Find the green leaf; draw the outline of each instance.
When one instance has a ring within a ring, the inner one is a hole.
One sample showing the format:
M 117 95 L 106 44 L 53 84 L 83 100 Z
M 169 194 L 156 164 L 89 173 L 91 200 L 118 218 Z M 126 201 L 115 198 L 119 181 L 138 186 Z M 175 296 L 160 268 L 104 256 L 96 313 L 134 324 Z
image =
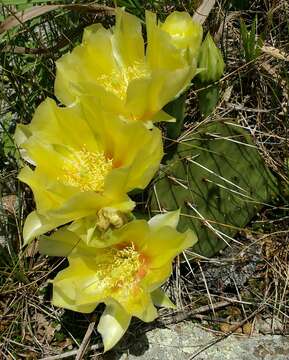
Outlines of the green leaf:
M 28 4 L 28 0 L 1 0 L 1 3 L 4 5 L 13 5 Z
M 250 30 L 247 28 L 243 20 L 244 19 L 240 19 L 240 33 L 243 49 L 243 54 L 247 62 L 254 60 L 259 56 L 261 52 L 261 48 L 263 44 L 263 41 L 261 37 L 257 35 L 257 17 L 255 17 Z
M 230 0 L 228 4 L 230 5 L 232 10 L 249 10 L 250 8 L 250 0 Z
M 19 152 L 15 145 L 13 137 L 12 133 L 11 135 L 10 125 L 13 124 L 12 114 L 9 112 L 2 116 L 0 127 L 1 148 L 1 152 L 7 157 L 13 156 L 15 159 L 19 159 Z

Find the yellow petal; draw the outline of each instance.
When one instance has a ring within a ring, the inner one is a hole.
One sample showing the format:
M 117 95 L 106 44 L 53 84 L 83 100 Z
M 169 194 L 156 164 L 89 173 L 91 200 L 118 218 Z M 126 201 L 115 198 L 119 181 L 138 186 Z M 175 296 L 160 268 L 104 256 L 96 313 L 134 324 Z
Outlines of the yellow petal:
M 144 189 L 149 183 L 155 174 L 159 167 L 160 162 L 163 156 L 162 138 L 161 131 L 155 128 L 150 131 L 148 131 L 146 135 L 148 135 L 146 141 L 143 136 L 143 141 L 145 141 L 148 146 L 141 148 L 130 167 L 130 176 L 127 185 L 130 190 L 137 188 L 140 189 Z M 141 132 L 135 132 L 134 141 L 136 146 L 137 142 L 141 141 Z
M 164 266 L 168 262 L 170 262 L 179 254 L 185 249 L 195 244 L 197 240 L 196 236 L 193 232 L 188 230 L 186 233 L 180 233 L 170 227 L 167 226 L 152 232 L 149 237 L 145 246 L 144 244 L 143 250 L 148 256 L 151 260 L 151 268 L 158 268 Z
M 134 220 L 123 226 L 119 229 L 115 230 L 114 229 L 113 236 L 119 239 L 119 243 L 129 243 L 133 242 L 139 249 L 141 249 L 146 246 L 149 233 L 149 228 L 148 223 L 144 220 Z
M 63 219 L 63 224 L 71 221 L 77 219 L 94 214 L 100 209 L 108 206 L 112 204 L 114 208 L 118 209 L 125 212 L 130 211 L 134 207 L 134 203 L 125 195 L 121 198 L 114 199 L 114 202 L 110 199 L 93 192 L 84 192 L 82 193 L 77 193 L 70 199 L 64 203 L 58 209 L 54 209 L 49 212 L 49 215 L 52 217 Z
M 152 321 L 158 316 L 157 311 L 153 304 L 151 297 L 147 290 L 137 285 L 134 287 L 132 287 L 128 293 L 121 296 L 115 297 L 112 293 L 112 297 L 120 303 L 127 313 L 133 316 L 137 317 L 143 321 L 148 322 Z
M 163 122 L 161 121 L 168 122 L 175 122 L 176 120 L 176 119 L 162 110 L 161 110 L 152 117 L 152 121 L 153 123 L 158 122 Z
M 61 223 L 62 222 L 57 219 L 48 219 L 44 216 L 42 216 L 35 211 L 32 211 L 27 217 L 24 224 L 23 231 L 24 244 L 22 245 L 26 245 L 35 238 L 40 235 L 51 230 L 56 227 L 60 225 L 59 222 Z
M 179 221 L 180 213 L 180 208 L 179 210 L 167 212 L 162 214 L 155 215 L 154 217 L 150 219 L 148 223 L 149 223 L 150 228 L 157 230 L 165 226 L 169 226 L 175 229 L 176 229 L 177 226 Z
M 131 316 L 125 312 L 123 308 L 116 303 L 113 303 L 106 306 L 106 308 L 101 317 L 97 329 L 100 334 L 101 334 L 104 346 L 104 352 L 108 351 L 117 344 L 117 343 L 122 337 L 126 331 L 130 323 Z
M 19 180 L 25 183 L 30 186 L 33 191 L 34 196 L 36 204 L 38 208 L 45 209 L 53 207 L 58 205 L 61 200 L 61 197 L 54 193 L 51 193 L 48 189 L 49 185 L 45 189 L 45 182 L 47 179 L 47 177 L 36 172 L 31 170 L 29 167 L 24 167 L 20 172 L 18 176 Z
M 152 80 L 150 76 L 145 78 L 135 79 L 128 84 L 126 100 L 126 107 L 127 111 L 125 115 L 129 119 L 133 120 L 138 119 L 146 121 L 152 117 L 154 113 L 150 113 L 150 109 L 148 108 L 149 98 L 149 94 L 151 90 L 151 84 Z
M 79 46 L 78 60 L 85 61 L 89 67 L 88 72 L 91 70 L 93 73 L 98 74 L 109 73 L 116 64 L 115 62 L 115 58 L 113 53 L 112 34 L 110 30 L 106 29 L 100 24 L 94 24 L 85 28 L 82 42 L 83 46 Z M 97 52 L 99 56 L 94 56 Z
M 163 266 L 156 268 L 151 268 L 143 279 L 142 278 L 141 284 L 143 287 L 147 289 L 147 291 L 151 293 L 157 289 L 167 281 L 167 279 L 171 276 L 172 272 L 172 265 L 171 261 L 167 261 Z M 151 267 L 155 264 L 151 263 Z
M 46 255 L 53 256 L 61 256 L 66 257 L 70 255 L 77 248 L 81 247 L 82 243 L 78 236 L 72 232 L 67 230 L 66 228 L 62 228 L 48 236 L 41 236 L 39 240 L 39 252 Z
M 154 304 L 158 306 L 163 307 L 174 309 L 176 309 L 176 305 L 172 303 L 172 302 L 166 294 L 161 288 L 158 288 L 151 293 L 152 300 Z
M 30 170 L 30 174 L 28 178 L 28 170 L 23 170 L 19 175 L 19 179 L 24 182 L 26 182 L 30 187 L 30 183 L 35 183 L 41 179 L 38 179 L 44 176 L 48 179 L 55 179 L 56 181 L 62 171 L 62 168 L 64 163 L 63 156 L 54 150 L 51 146 L 46 144 L 42 144 L 33 137 L 29 140 L 29 144 L 26 146 L 28 153 L 35 163 L 36 167 L 35 171 Z M 51 166 L 52 163 L 55 166 Z M 39 170 L 38 166 L 40 167 L 40 172 Z M 27 167 L 23 169 L 29 169 Z
M 79 257 L 70 260 L 71 265 L 67 268 L 58 273 L 54 280 L 52 281 L 53 285 L 53 294 L 52 301 L 53 305 L 76 311 L 80 312 L 89 313 L 93 311 L 96 307 L 98 305 L 96 301 L 89 303 L 82 294 L 82 291 L 86 284 L 90 282 L 94 275 L 94 270 L 89 267 L 85 261 Z M 85 281 L 84 283 L 83 278 Z
M 69 200 L 63 203 L 61 207 L 57 208 L 46 213 L 46 215 L 33 212 L 28 216 L 25 222 L 23 230 L 24 244 L 25 245 L 38 236 L 47 232 L 59 226 L 70 222 L 70 221 L 94 214 L 97 210 L 107 206 L 112 203 L 110 199 L 106 199 L 92 192 L 88 192 L 86 193 L 79 193 L 77 194 Z M 124 199 L 114 203 L 115 208 L 125 212 L 131 211 L 135 204 L 127 197 Z
M 157 310 L 154 305 L 150 295 L 147 294 L 148 299 L 147 304 L 146 302 L 144 307 L 143 305 L 143 312 L 135 315 L 141 320 L 145 322 L 151 322 L 155 320 L 158 316 L 158 314 Z
M 96 216 L 88 216 L 86 217 L 75 221 L 67 227 L 68 230 L 76 235 L 78 239 L 88 245 L 93 243 L 96 247 L 102 247 L 96 245 L 104 243 L 99 235 L 98 237 L 96 221 Z
M 57 70 L 54 89 L 56 95 L 61 102 L 66 105 L 71 105 L 80 94 L 89 94 L 88 90 L 85 85 L 88 82 L 97 82 L 97 80 L 102 74 L 109 73 L 115 65 L 115 61 L 113 55 L 110 31 L 105 29 L 101 26 L 97 25 L 93 25 L 86 29 L 84 34 L 83 43 L 75 48 L 71 53 L 66 54 L 59 59 L 56 63 Z
M 81 313 L 87 313 L 87 314 L 91 313 L 95 310 L 96 306 L 95 304 L 75 305 L 64 301 L 65 297 L 62 296 L 58 298 L 58 294 L 56 289 L 56 293 L 54 296 L 54 300 L 52 300 L 52 304 L 55 306 L 61 307 L 70 310 Z
M 125 112 L 124 104 L 123 99 L 119 98 L 115 93 L 104 89 L 104 87 L 97 83 L 91 79 L 91 80 L 83 82 L 79 81 L 83 90 L 78 96 L 82 104 L 84 104 L 84 98 L 89 100 L 93 106 L 94 114 L 97 108 L 98 116 L 99 118 L 102 109 L 104 113 L 108 113 L 109 115 L 106 114 L 105 116 L 110 118 L 117 115 L 124 114 Z M 88 118 L 88 123 L 90 120 L 90 125 L 92 124 L 93 130 L 96 126 L 94 125 L 95 121 L 95 114 L 92 119 Z M 86 105 L 84 107 L 86 110 Z
M 116 11 L 116 23 L 114 33 L 115 42 L 114 44 L 121 58 L 122 65 L 130 66 L 144 61 L 144 43 L 142 35 L 141 21 L 135 16 L 125 12 L 121 9 L 119 7 Z
M 152 81 L 150 86 L 149 101 L 149 107 L 153 113 L 157 113 L 161 109 L 168 103 L 176 98 L 184 91 L 185 91 L 190 84 L 192 77 L 192 72 L 194 72 L 192 66 L 186 66 L 179 69 L 174 70 L 173 72 L 162 70 L 155 71 L 152 77 Z
M 147 38 L 148 43 L 146 53 L 148 62 L 153 70 L 161 70 L 159 69 L 174 70 L 186 66 L 186 62 L 183 56 L 179 54 L 174 45 L 169 34 L 161 29 L 157 24 L 156 14 L 146 11 Z
M 30 132 L 37 140 L 47 144 L 65 144 L 66 146 L 70 146 L 76 149 L 82 147 L 84 142 L 87 148 L 91 149 L 95 148 L 95 140 L 83 114 L 81 106 L 77 103 L 73 106 L 69 107 L 61 108 L 57 106 L 54 100 L 48 98 L 40 104 L 36 110 L 31 123 L 25 128 L 28 128 Z M 26 147 L 30 145 L 29 138 Z M 79 136 L 80 133 L 83 134 L 84 138 Z
M 30 136 L 31 136 L 31 132 L 28 127 L 22 124 L 18 124 L 16 128 L 15 134 L 14 135 L 14 139 L 16 143 L 19 147 L 24 143 L 25 143 Z
M 196 56 L 199 50 L 203 34 L 202 26 L 198 23 L 192 20 L 191 16 L 188 13 L 175 11 L 168 16 L 165 21 L 162 25 L 161 28 L 171 36 L 171 40 L 177 48 L 182 49 L 190 48 L 192 55 Z
M 53 293 L 52 304 L 55 306 L 82 313 L 89 313 L 93 312 L 97 305 L 96 303 L 90 304 L 74 304 L 67 295 L 65 291 L 62 287 L 62 285 L 58 286 L 58 284 L 57 284 L 53 286 Z

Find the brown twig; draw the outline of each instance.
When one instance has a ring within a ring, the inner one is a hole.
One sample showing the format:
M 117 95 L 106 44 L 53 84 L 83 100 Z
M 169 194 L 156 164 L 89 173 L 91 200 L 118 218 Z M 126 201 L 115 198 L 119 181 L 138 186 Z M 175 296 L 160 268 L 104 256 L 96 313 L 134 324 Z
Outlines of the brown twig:
M 208 344 L 191 356 L 188 360 L 192 360 L 194 359 L 200 354 L 212 346 L 222 341 L 231 335 L 239 328 L 243 326 L 249 320 L 255 317 L 258 313 L 262 311 L 264 307 L 264 305 L 262 305 L 251 314 L 243 320 L 234 326 L 231 331 L 225 334 L 222 337 L 215 340 L 209 344 Z
M 197 308 L 191 311 L 186 312 L 182 312 L 174 314 L 172 314 L 171 318 L 167 320 L 157 320 L 157 324 L 158 323 L 165 326 L 177 323 L 186 320 L 202 313 L 208 312 L 208 311 L 212 310 L 212 306 L 210 305 L 206 305 Z M 229 305 L 235 300 L 233 299 L 230 301 L 224 301 L 218 302 L 213 304 L 214 309 L 216 310 Z
M 18 12 L 12 15 L 0 24 L 0 34 L 9 30 L 16 26 L 20 25 L 32 19 L 47 13 L 61 8 L 65 9 L 81 11 L 92 12 L 97 12 L 104 11 L 108 13 L 114 13 L 114 8 L 106 6 L 96 5 L 74 4 L 67 5 L 63 5 L 57 4 L 59 5 L 45 5 L 35 6 L 25 11 Z
M 72 350 L 64 353 L 52 356 L 46 357 L 39 360 L 56 360 L 63 359 L 65 358 L 74 356 L 78 354 L 79 349 L 75 349 L 77 350 Z M 92 345 L 89 349 L 89 351 L 93 351 L 102 349 L 103 348 L 102 344 L 94 344 L 96 345 Z
M 94 329 L 96 321 L 96 314 L 93 314 L 91 318 L 91 320 L 88 327 L 82 342 L 80 346 L 76 355 L 75 360 L 80 360 L 82 359 L 84 355 L 90 340 L 91 335 Z

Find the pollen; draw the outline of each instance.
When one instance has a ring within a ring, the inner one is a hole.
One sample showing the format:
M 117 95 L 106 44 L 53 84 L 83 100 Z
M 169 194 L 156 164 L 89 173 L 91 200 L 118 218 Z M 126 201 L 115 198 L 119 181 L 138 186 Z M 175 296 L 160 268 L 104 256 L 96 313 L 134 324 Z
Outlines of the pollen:
M 66 162 L 63 168 L 64 175 L 62 180 L 64 184 L 79 188 L 81 192 L 87 191 L 103 192 L 104 186 L 105 179 L 107 175 L 111 170 L 113 166 L 113 159 L 107 159 L 103 151 L 92 152 L 88 151 L 84 146 L 80 151 L 73 152 Z
M 94 282 L 88 286 L 93 287 L 97 293 L 100 293 L 102 297 L 113 297 L 122 302 L 126 302 L 128 297 L 131 295 L 132 291 L 137 285 L 141 278 L 145 275 L 146 271 L 142 271 L 143 276 L 140 276 L 140 270 L 146 267 L 143 259 L 140 253 L 135 248 L 133 244 L 121 249 L 114 247 L 104 249 L 100 259 L 96 266 Z
M 142 79 L 140 78 L 148 77 L 150 74 L 147 67 L 144 63 L 136 62 L 131 65 L 132 66 L 122 67 L 113 71 L 109 74 L 104 74 L 98 77 L 97 80 L 107 91 L 111 92 L 115 95 L 122 100 L 125 100 L 126 96 L 127 89 L 130 81 L 137 79 Z

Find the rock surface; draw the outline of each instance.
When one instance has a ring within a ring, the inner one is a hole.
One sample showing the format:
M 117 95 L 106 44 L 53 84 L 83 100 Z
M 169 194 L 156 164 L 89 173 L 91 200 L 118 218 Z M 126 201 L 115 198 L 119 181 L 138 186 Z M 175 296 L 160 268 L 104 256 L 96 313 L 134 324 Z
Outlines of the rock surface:
M 111 360 L 124 360 L 128 359 L 149 360 L 243 360 L 289 360 L 289 341 L 288 337 L 277 335 L 257 335 L 253 336 L 239 335 L 232 335 L 226 338 L 219 337 L 208 331 L 206 331 L 193 323 L 187 322 L 174 325 L 167 328 L 159 328 L 149 331 L 141 337 L 133 338 L 133 334 L 131 334 L 131 345 L 128 350 L 121 353 L 121 345 L 114 353 L 106 354 L 104 359 Z

